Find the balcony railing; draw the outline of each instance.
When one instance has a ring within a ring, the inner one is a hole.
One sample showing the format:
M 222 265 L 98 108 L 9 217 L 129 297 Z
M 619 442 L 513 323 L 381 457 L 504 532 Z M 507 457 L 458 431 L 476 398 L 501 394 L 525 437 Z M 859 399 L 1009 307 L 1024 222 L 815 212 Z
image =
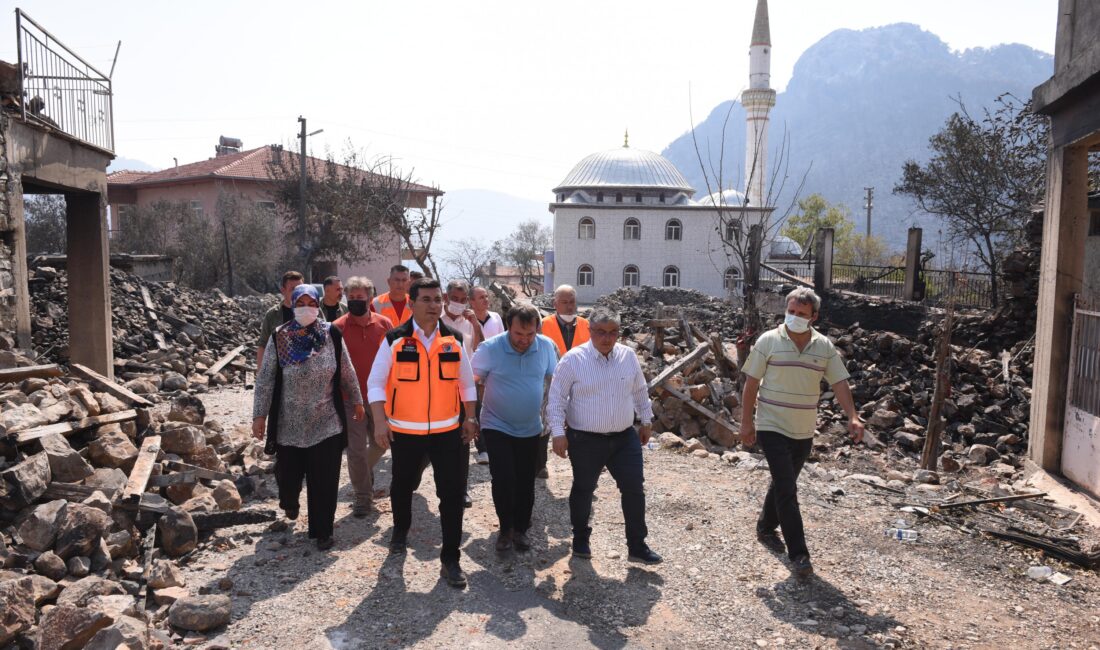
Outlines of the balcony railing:
M 113 109 L 111 79 L 79 56 L 19 9 L 16 9 L 18 60 L 22 89 L 22 116 L 24 120 L 54 128 L 88 145 L 110 153 L 114 153 Z

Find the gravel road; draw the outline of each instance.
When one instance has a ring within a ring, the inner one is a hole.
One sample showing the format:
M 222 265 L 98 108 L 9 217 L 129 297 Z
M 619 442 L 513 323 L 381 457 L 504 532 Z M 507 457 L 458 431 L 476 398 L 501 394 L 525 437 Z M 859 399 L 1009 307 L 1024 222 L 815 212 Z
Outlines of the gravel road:
M 471 583 L 466 591 L 452 589 L 439 579 L 437 554 L 440 538 L 433 485 L 429 471 L 414 501 L 414 521 L 408 556 L 388 556 L 385 545 L 392 527 L 387 501 L 368 519 L 351 518 L 347 474 L 343 474 L 334 550 L 319 553 L 306 538 L 302 519 L 283 531 L 260 525 L 224 529 L 208 540 L 185 568 L 189 589 L 229 593 L 233 599 L 233 620 L 216 641 L 238 648 L 584 648 L 878 648 L 1100 648 L 1100 576 L 999 542 L 973 538 L 939 525 L 920 526 L 921 541 L 905 544 L 882 537 L 897 515 L 889 496 L 844 475 L 882 465 L 881 457 L 859 448 L 837 461 L 824 449 L 800 479 L 800 494 L 817 575 L 801 581 L 792 578 L 786 562 L 755 542 L 753 523 L 767 485 L 767 470 L 664 450 L 645 452 L 650 544 L 666 561 L 655 568 L 627 563 L 619 496 L 608 474 L 602 478 L 593 510 L 592 561 L 570 559 L 567 497 L 571 478 L 568 462 L 554 457 L 549 481 L 538 481 L 531 553 L 498 556 L 494 549 L 496 528 L 486 466 L 471 466 L 472 509 L 466 511 L 462 562 Z M 231 387 L 203 396 L 210 416 L 230 425 L 247 422 L 252 392 Z M 1074 578 L 1064 586 L 1030 580 L 1025 572 L 1033 564 L 1045 564 Z M 388 455 L 378 467 L 379 485 L 389 485 Z

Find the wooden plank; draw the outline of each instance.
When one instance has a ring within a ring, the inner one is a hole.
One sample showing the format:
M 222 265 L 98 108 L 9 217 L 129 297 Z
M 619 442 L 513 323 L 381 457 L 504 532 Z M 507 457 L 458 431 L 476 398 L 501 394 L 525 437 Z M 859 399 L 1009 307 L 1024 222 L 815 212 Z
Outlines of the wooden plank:
M 0 370 L 0 383 L 10 383 L 20 381 L 29 378 L 45 378 L 58 377 L 62 375 L 64 371 L 58 364 L 45 364 L 5 369 Z
M 161 437 L 156 435 L 146 437 L 143 441 L 136 460 L 121 498 L 125 501 L 137 501 L 145 491 L 158 455 L 161 449 L 160 445 Z
M 665 331 L 665 327 L 654 327 L 653 355 L 659 359 L 663 358 L 664 341 Z M 665 309 L 663 304 L 658 303 L 656 309 L 656 320 L 660 321 L 664 319 Z
M 214 480 L 233 480 L 232 474 L 210 470 L 209 469 L 188 464 L 183 462 L 170 460 L 165 463 L 171 470 L 186 472 L 193 472 L 199 479 Z
M 711 349 L 715 356 L 720 371 L 728 378 L 732 380 L 736 380 L 738 373 L 738 367 L 735 361 L 728 356 L 722 341 L 720 335 L 716 334 L 710 338 Z
M 199 480 L 194 472 L 176 472 L 169 474 L 164 474 L 150 477 L 146 487 L 164 487 L 172 485 L 187 484 L 195 483 Z
M 38 427 L 15 433 L 15 438 L 17 445 L 29 442 L 53 433 L 60 433 L 64 435 L 98 426 L 126 421 L 137 418 L 137 410 L 130 409 L 122 411 L 95 416 L 91 416 L 81 419 Z
M 272 509 L 256 508 L 236 511 L 222 511 L 205 513 L 199 512 L 191 513 L 195 525 L 201 531 L 207 531 L 225 527 L 250 524 L 264 523 L 275 521 L 277 517 L 276 511 Z
M 82 378 L 94 384 L 98 387 L 129 404 L 145 407 L 153 406 L 152 402 L 122 386 L 93 370 L 83 365 L 73 362 L 70 367 L 73 372 Z
M 43 494 L 42 500 L 53 500 L 62 499 L 71 502 L 80 502 L 86 499 L 97 491 L 103 492 L 109 499 L 113 498 L 115 491 L 107 488 L 71 483 L 59 482 L 55 481 L 50 483 Z
M 695 345 L 695 340 L 692 331 L 692 326 L 688 321 L 682 310 L 679 312 L 679 325 L 682 337 L 687 346 L 691 347 Z
M 650 391 L 661 385 L 674 374 L 687 364 L 703 356 L 710 348 L 710 343 L 701 343 L 691 352 L 683 356 L 663 370 L 659 375 L 649 382 L 648 387 Z
M 164 336 L 155 325 L 158 320 L 158 316 L 148 288 L 142 285 L 141 290 L 142 299 L 146 309 L 146 314 L 151 323 L 151 328 L 156 343 L 159 349 L 164 350 L 169 349 Z
M 704 406 L 697 403 L 688 395 L 677 389 L 667 386 L 662 386 L 662 390 L 666 391 L 683 402 L 687 406 L 691 408 L 710 420 L 725 428 L 735 434 L 740 434 L 739 430 L 729 422 L 721 418 L 716 414 Z
M 221 358 L 205 372 L 206 375 L 211 376 L 219 372 L 223 369 L 240 354 L 245 350 L 245 345 L 239 345 Z

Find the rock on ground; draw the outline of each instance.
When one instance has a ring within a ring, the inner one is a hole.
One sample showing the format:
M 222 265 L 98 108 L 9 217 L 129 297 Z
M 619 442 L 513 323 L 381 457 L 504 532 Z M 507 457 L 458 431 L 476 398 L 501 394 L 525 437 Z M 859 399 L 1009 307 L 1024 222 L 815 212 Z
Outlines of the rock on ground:
M 216 628 L 229 623 L 231 616 L 231 602 L 228 596 L 221 595 L 207 595 L 203 596 L 189 596 L 176 600 L 169 610 L 169 622 L 175 627 L 186 630 L 202 632 Z

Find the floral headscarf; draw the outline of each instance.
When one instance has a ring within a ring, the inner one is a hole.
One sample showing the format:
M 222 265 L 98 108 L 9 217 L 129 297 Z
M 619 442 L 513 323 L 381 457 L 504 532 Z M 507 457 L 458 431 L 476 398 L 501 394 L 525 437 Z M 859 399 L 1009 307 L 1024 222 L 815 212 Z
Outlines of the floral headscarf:
M 307 326 L 303 326 L 296 320 L 292 320 L 279 327 L 276 331 L 276 348 L 279 364 L 283 367 L 300 364 L 314 355 L 323 348 L 328 337 L 330 324 L 319 318 Z M 296 306 L 298 299 L 304 295 L 308 295 L 318 302 L 319 298 L 316 290 L 312 285 L 303 284 L 296 287 L 292 293 L 291 302 L 292 306 Z

